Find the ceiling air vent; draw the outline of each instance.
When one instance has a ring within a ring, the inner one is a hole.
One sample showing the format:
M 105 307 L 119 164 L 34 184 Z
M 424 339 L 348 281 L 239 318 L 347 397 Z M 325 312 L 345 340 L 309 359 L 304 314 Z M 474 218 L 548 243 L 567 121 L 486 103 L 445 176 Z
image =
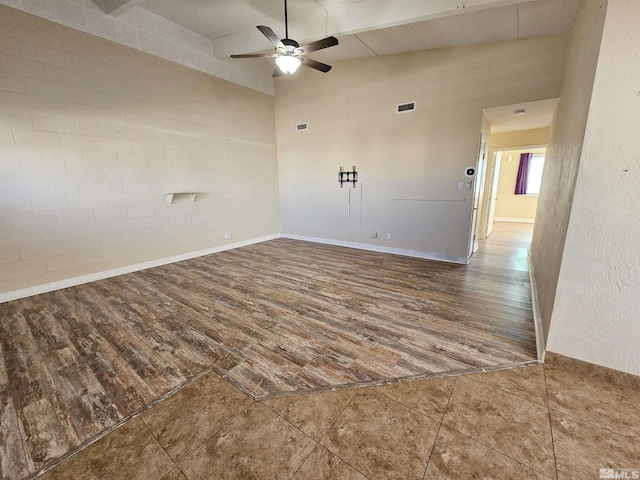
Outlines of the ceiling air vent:
M 308 127 L 308 123 L 301 123 L 296 125 L 296 131 L 303 131 L 308 130 L 309 126 Z
M 397 105 L 397 113 L 403 113 L 413 111 L 416 109 L 416 102 L 415 101 L 402 104 Z

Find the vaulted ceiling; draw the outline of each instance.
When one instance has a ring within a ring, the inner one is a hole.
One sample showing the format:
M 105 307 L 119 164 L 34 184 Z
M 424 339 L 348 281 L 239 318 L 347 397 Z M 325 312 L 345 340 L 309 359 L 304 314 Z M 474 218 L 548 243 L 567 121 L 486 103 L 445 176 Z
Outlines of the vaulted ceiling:
M 571 28 L 580 0 L 288 0 L 290 37 L 303 44 L 330 35 L 338 36 L 340 46 L 313 53 L 312 57 L 320 61 L 329 62 L 370 56 L 394 54 L 443 47 L 477 44 L 565 33 Z M 282 0 L 93 0 L 114 15 L 137 5 L 213 40 L 213 54 L 221 59 L 233 53 L 245 53 L 270 50 L 270 43 L 255 27 L 260 24 L 270 26 L 279 36 L 284 37 L 284 4 Z

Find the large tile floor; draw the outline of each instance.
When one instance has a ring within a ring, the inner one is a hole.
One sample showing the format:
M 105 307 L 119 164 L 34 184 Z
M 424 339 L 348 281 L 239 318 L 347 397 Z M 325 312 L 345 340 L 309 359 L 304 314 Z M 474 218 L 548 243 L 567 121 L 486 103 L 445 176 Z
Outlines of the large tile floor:
M 445 377 L 260 400 L 253 400 L 214 372 L 208 373 L 40 477 L 44 480 L 65 479 L 167 479 L 342 479 L 598 479 L 601 468 L 640 469 L 640 379 L 549 353 L 547 364 L 453 377 Z

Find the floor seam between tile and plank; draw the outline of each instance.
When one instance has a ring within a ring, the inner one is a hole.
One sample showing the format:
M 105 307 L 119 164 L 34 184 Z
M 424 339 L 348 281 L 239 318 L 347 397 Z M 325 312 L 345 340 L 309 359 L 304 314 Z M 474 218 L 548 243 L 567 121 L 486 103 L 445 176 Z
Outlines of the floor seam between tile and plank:
M 475 255 L 471 265 L 463 266 L 284 239 L 280 239 L 0 304 L 0 346 L 8 376 L 7 396 L 22 399 L 16 410 L 16 422 L 28 421 L 31 404 L 50 402 L 50 439 L 40 430 L 23 439 L 24 451 L 36 460 L 31 473 L 51 465 L 71 451 L 93 443 L 104 432 L 142 414 L 168 394 L 191 384 L 198 375 L 214 372 L 254 399 L 274 398 L 298 393 L 377 385 L 395 381 L 492 370 L 536 361 L 527 264 L 502 253 L 513 250 L 513 243 L 489 245 Z M 88 390 L 88 399 L 76 412 L 69 411 L 70 399 L 61 389 L 65 381 L 79 391 Z M 86 372 L 91 383 L 89 391 L 84 379 L 73 374 L 74 370 Z M 113 408 L 122 418 L 115 422 L 104 413 Z M 516 233 L 516 242 L 528 242 L 529 233 Z M 46 368 L 38 367 L 40 357 L 46 360 Z
M 226 445 L 233 438 L 240 442 L 243 434 L 250 436 L 262 426 L 250 424 L 244 426 L 244 430 L 233 430 L 238 423 L 236 419 L 243 416 L 245 412 L 259 406 L 280 422 L 284 422 L 288 429 L 307 439 L 309 446 L 304 456 L 298 457 L 292 469 L 282 479 L 337 478 L 357 478 L 346 476 L 349 471 L 359 473 L 360 479 L 391 478 L 414 478 L 412 474 L 400 477 L 398 472 L 406 471 L 401 459 L 396 459 L 395 465 L 385 465 L 396 469 L 387 475 L 381 469 L 372 475 L 368 475 L 366 461 L 374 461 L 386 449 L 396 450 L 406 439 L 406 434 L 414 429 L 411 425 L 406 425 L 410 430 L 387 432 L 388 422 L 395 417 L 388 417 L 388 411 L 411 412 L 415 419 L 424 418 L 426 422 L 436 425 L 430 450 L 421 454 L 405 445 L 405 453 L 419 456 L 426 464 L 415 478 L 453 480 L 460 478 L 558 478 L 562 480 L 576 478 L 597 478 L 598 468 L 634 465 L 632 458 L 638 460 L 637 454 L 631 453 L 633 447 L 627 445 L 624 459 L 618 452 L 611 457 L 595 454 L 598 458 L 593 459 L 577 451 L 572 459 L 568 459 L 567 440 L 582 443 L 586 441 L 579 432 L 573 432 L 574 440 L 564 438 L 564 447 L 562 451 L 557 450 L 557 441 L 545 447 L 556 463 L 559 458 L 563 459 L 566 474 L 561 475 L 559 469 L 551 476 L 539 468 L 534 456 L 525 462 L 502 447 L 485 442 L 482 438 L 493 439 L 493 435 L 501 434 L 500 425 L 489 425 L 489 428 L 497 428 L 487 436 L 481 423 L 474 430 L 466 432 L 467 424 L 462 430 L 449 420 L 449 410 L 456 395 L 458 404 L 465 395 L 470 395 L 479 402 L 492 402 L 494 397 L 484 398 L 488 388 L 505 401 L 502 406 L 512 405 L 516 410 L 503 412 L 518 436 L 513 438 L 535 451 L 535 424 L 532 430 L 527 427 L 526 419 L 511 416 L 521 414 L 537 420 L 539 426 L 544 426 L 552 436 L 557 428 L 564 428 L 549 422 L 550 407 L 527 400 L 514 393 L 514 389 L 522 388 L 536 395 L 543 392 L 545 396 L 551 394 L 545 378 L 546 365 L 528 367 L 447 378 L 419 380 L 374 387 L 357 388 L 352 391 L 323 392 L 261 401 L 248 399 L 248 403 L 240 408 L 215 430 L 211 430 L 197 443 L 191 444 L 192 450 L 178 462 L 165 445 L 170 439 L 155 435 L 152 428 L 142 421 L 145 430 L 172 462 L 173 468 L 185 475 L 179 479 L 198 480 L 210 479 L 211 470 L 194 470 L 194 465 L 203 460 L 203 445 L 209 445 L 204 453 L 218 462 L 218 457 L 225 454 L 216 450 L 215 445 L 223 438 Z M 330 435 L 335 439 L 340 437 L 342 428 L 347 434 L 354 433 L 352 423 L 356 411 L 362 425 L 377 424 L 373 431 L 379 431 L 375 438 L 370 438 L 371 432 L 364 432 L 364 438 L 354 438 L 356 449 L 344 450 L 345 444 L 340 445 L 324 440 Z M 239 477 L 233 475 L 235 465 L 242 465 L 253 457 L 257 444 L 247 449 L 230 452 L 228 470 L 215 470 L 221 478 L 254 478 L 250 476 Z M 201 428 L 192 414 L 174 406 L 172 408 L 180 423 L 194 423 L 193 429 L 197 430 Z M 200 378 L 199 383 L 206 381 L 213 382 L 212 395 L 225 385 L 235 389 L 213 372 L 209 376 Z M 328 476 L 331 469 L 340 470 L 345 476 L 323 477 L 317 471 L 318 477 L 309 477 L 310 468 L 321 468 Z M 596 432 L 596 442 L 600 431 L 590 420 L 562 413 L 563 418 L 575 418 L 578 423 L 587 425 Z M 444 394 L 446 384 L 446 401 L 441 403 L 442 408 L 429 413 L 430 403 Z M 184 405 L 191 405 L 192 398 L 184 388 L 175 394 Z M 589 462 L 589 474 L 573 469 L 577 462 Z M 481 408 L 467 412 L 481 419 L 490 413 Z M 270 439 L 258 435 L 262 447 L 269 449 Z M 354 451 L 366 456 L 364 464 L 362 456 L 355 464 L 351 461 Z M 161 477 L 133 475 L 127 478 L 146 480 Z M 637 403 L 637 391 L 630 389 L 626 394 Z M 379 410 L 373 411 L 361 408 L 367 403 L 371 405 L 378 405 Z M 324 457 L 328 460 L 335 457 L 338 462 L 318 463 L 318 458 Z M 563 397 L 571 403 L 571 391 L 562 391 Z M 328 421 L 314 423 L 317 416 L 326 417 Z M 55 476 L 41 480 L 57 480 L 70 477 Z M 154 409 L 167 409 L 166 403 L 159 403 Z M 609 401 L 616 401 L 617 392 L 609 394 Z M 526 438 L 533 434 L 534 444 L 528 444 Z M 273 478 L 273 476 L 256 474 L 255 478 Z M 633 441 L 616 434 L 618 441 Z M 341 404 L 340 409 L 331 407 L 332 401 Z M 254 463 L 251 467 L 260 471 L 261 463 Z M 612 449 L 605 443 L 610 440 L 605 435 L 603 448 Z M 531 405 L 534 409 L 520 406 L 524 402 Z M 577 405 L 579 413 L 585 414 L 584 409 Z M 106 456 L 117 454 L 117 452 L 105 452 Z M 425 442 L 429 441 L 427 437 L 421 437 L 420 441 Z M 440 421 L 433 422 L 436 412 Z M 150 415 L 163 415 L 158 410 Z M 377 439 L 377 444 L 365 443 Z M 201 397 L 206 403 L 209 395 Z M 459 464 L 461 458 L 468 463 Z M 574 384 L 580 381 L 575 375 Z M 275 444 L 281 441 L 274 437 Z M 432 469 L 432 464 L 440 463 Z M 353 406 L 355 401 L 360 407 Z M 540 414 L 544 410 L 544 419 Z M 553 390 L 558 393 L 556 385 Z M 345 415 L 348 409 L 351 414 Z M 271 453 L 277 456 L 277 451 Z

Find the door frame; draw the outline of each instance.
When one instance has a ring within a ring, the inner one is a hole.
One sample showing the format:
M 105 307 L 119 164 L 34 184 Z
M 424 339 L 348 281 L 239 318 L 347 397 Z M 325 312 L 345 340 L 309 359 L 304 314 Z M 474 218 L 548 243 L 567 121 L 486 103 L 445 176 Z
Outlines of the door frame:
M 483 238 L 488 238 L 492 232 L 494 217 L 497 191 L 502 153 L 501 151 L 492 151 L 490 158 L 490 162 L 493 168 L 487 170 L 489 176 L 487 185 L 486 183 L 485 195 L 487 195 L 486 216 L 484 219 L 484 231 L 482 232 Z
M 473 254 L 479 247 L 478 239 L 480 238 L 478 229 L 482 212 L 483 197 L 485 188 L 485 181 L 487 165 L 487 160 L 489 149 L 489 139 L 482 133 L 481 133 L 476 164 L 476 172 L 472 181 L 476 181 L 473 185 L 471 220 L 467 258 L 470 259 Z
M 548 148 L 548 143 L 544 144 L 535 144 L 490 148 L 489 151 L 488 160 L 485 166 L 485 171 L 491 171 L 493 175 L 495 169 L 496 153 L 515 150 L 522 150 L 544 148 Z M 480 215 L 484 220 L 483 225 L 483 230 L 479 238 L 483 239 L 488 237 L 488 222 L 489 218 L 490 202 L 493 201 L 490 197 L 492 192 L 489 189 L 494 179 L 490 179 L 492 180 L 484 183 L 484 196 L 489 199 L 481 205 L 482 211 Z

